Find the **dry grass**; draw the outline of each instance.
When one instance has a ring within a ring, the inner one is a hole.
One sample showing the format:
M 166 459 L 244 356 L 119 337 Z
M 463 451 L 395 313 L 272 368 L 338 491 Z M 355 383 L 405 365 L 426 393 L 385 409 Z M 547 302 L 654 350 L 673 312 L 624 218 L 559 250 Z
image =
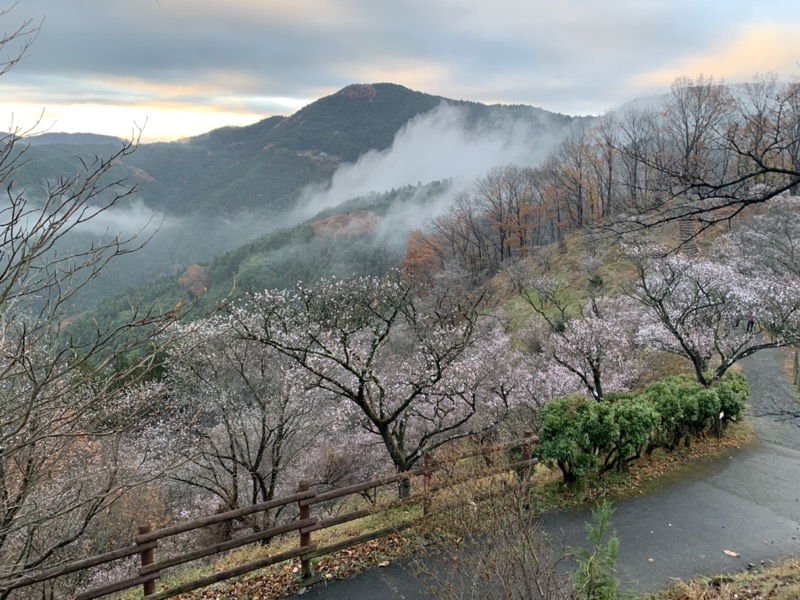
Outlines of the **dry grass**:
M 800 559 L 794 558 L 770 567 L 733 576 L 716 577 L 709 579 L 701 579 L 688 583 L 680 583 L 662 592 L 646 597 L 651 600 L 795 600 L 800 599 Z
M 311 542 L 320 548 L 367 533 L 396 526 L 422 516 L 422 504 L 386 508 L 397 500 L 397 489 L 395 484 L 384 487 L 373 505 L 360 495 L 351 496 L 330 515 L 338 515 L 365 509 L 371 510 L 372 514 L 353 521 L 313 532 Z M 245 574 L 199 590 L 178 596 L 184 599 L 212 598 L 216 600 L 259 598 L 265 600 L 284 598 L 300 593 L 304 586 L 300 573 L 300 560 L 296 559 Z M 171 588 L 296 549 L 299 544 L 299 532 L 293 532 L 270 541 L 268 545 L 254 543 L 217 555 L 208 560 L 182 566 L 167 573 L 157 582 L 157 591 Z M 321 579 L 344 579 L 370 567 L 383 565 L 409 553 L 410 544 L 403 533 L 396 533 L 383 538 L 371 541 L 312 560 L 314 570 Z M 132 589 L 117 596 L 126 600 L 141 597 L 139 589 Z M 187 552 L 197 548 L 196 540 L 178 551 Z M 200 545 L 212 543 L 220 540 L 201 538 Z M 156 559 L 164 559 L 173 554 L 157 555 Z

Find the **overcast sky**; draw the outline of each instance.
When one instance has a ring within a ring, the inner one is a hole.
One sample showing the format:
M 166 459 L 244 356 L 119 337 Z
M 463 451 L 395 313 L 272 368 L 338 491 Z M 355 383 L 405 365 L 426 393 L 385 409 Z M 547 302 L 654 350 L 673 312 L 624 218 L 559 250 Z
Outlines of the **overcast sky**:
M 633 98 L 665 92 L 676 77 L 706 74 L 733 83 L 772 71 L 786 80 L 800 75 L 800 3 L 796 0 L 376 0 L 21 0 L 0 19 L 0 32 L 10 33 L 28 18 L 42 26 L 25 60 L 0 78 L 0 111 L 4 127 L 27 126 L 43 113 L 43 126 L 53 131 L 84 131 L 129 136 L 134 126 L 145 124 L 145 140 L 172 139 L 200 133 L 219 126 L 248 124 L 274 114 L 288 114 L 351 83 L 391 82 L 445 97 L 493 103 L 525 103 L 568 114 L 600 114 Z M 0 52 L 0 61 L 15 51 L 9 43 Z M 0 7 L 13 5 L 13 0 L 0 0 Z

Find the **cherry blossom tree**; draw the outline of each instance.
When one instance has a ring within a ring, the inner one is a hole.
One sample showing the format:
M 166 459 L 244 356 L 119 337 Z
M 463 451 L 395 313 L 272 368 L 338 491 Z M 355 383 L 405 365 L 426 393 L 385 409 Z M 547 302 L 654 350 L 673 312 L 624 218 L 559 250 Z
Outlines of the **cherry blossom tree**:
M 334 459 L 321 460 L 317 453 L 322 446 L 322 433 L 333 425 L 333 419 L 322 408 L 317 394 L 307 392 L 304 373 L 281 354 L 269 347 L 251 344 L 239 338 L 224 319 L 207 322 L 199 322 L 181 327 L 180 342 L 171 350 L 168 360 L 168 381 L 177 410 L 172 414 L 173 430 L 185 432 L 180 451 L 192 448 L 189 460 L 173 477 L 177 480 L 214 497 L 223 511 L 272 500 L 277 495 L 294 491 L 300 479 L 312 479 L 316 483 L 337 483 L 352 470 L 312 469 L 320 465 L 330 467 Z M 260 522 L 248 521 L 245 525 L 258 530 L 270 526 L 273 514 L 259 514 Z M 318 461 L 303 460 L 310 454 Z
M 743 215 L 732 224 L 732 230 L 716 240 L 713 249 L 715 256 L 722 260 L 736 263 L 737 270 L 752 275 L 766 273 L 779 277 L 787 276 L 800 277 L 800 196 L 780 195 L 756 212 Z
M 563 326 L 551 332 L 543 348 L 543 352 L 556 366 L 548 367 L 553 373 L 550 378 L 557 379 L 565 377 L 577 379 L 578 386 L 596 400 L 602 400 L 606 392 L 628 391 L 641 373 L 635 336 L 641 317 L 641 309 L 626 298 L 592 298 L 584 308 L 582 317 L 567 319 Z
M 272 348 L 304 370 L 313 387 L 327 395 L 327 411 L 340 412 L 370 436 L 381 441 L 396 471 L 410 470 L 428 451 L 455 439 L 487 430 L 503 418 L 515 400 L 515 385 L 502 367 L 508 341 L 498 328 L 485 326 L 479 322 L 480 295 L 468 295 L 459 290 L 425 287 L 394 273 L 381 278 L 361 278 L 346 280 L 325 280 L 311 287 L 297 286 L 294 290 L 268 291 L 253 296 L 251 301 L 231 313 L 233 326 L 241 339 Z
M 602 276 L 597 260 L 590 258 L 584 264 L 589 288 L 582 291 L 572 282 L 563 277 L 536 275 L 527 276 L 522 269 L 508 269 L 507 273 L 519 292 L 520 296 L 535 313 L 529 324 L 529 334 L 538 341 L 534 350 L 540 352 L 542 357 L 539 373 L 542 391 L 549 389 L 557 395 L 583 392 L 600 401 L 607 391 L 625 391 L 639 377 L 641 368 L 638 359 L 639 349 L 635 337 L 641 314 L 639 306 L 624 297 L 598 297 Z
M 640 339 L 655 349 L 686 357 L 691 363 L 698 382 L 707 387 L 721 378 L 730 367 L 740 360 L 764 348 L 778 347 L 797 342 L 800 332 L 800 283 L 794 278 L 776 277 L 769 273 L 744 274 L 731 266 L 703 258 L 664 254 L 663 248 L 646 247 L 628 250 L 637 271 L 637 280 L 626 289 L 627 294 L 646 308 L 648 317 L 639 332 Z

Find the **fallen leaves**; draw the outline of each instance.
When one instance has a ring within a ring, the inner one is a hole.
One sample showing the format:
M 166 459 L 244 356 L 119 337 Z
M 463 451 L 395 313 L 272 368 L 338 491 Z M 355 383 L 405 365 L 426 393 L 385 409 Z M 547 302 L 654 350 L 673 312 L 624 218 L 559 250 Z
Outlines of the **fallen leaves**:
M 301 580 L 299 559 L 259 571 L 248 577 L 244 577 L 200 590 L 196 592 L 179 596 L 183 600 L 211 599 L 216 600 L 240 600 L 244 598 L 262 600 L 275 600 L 305 593 L 306 589 Z M 407 549 L 406 541 L 399 533 L 381 539 L 375 540 L 322 557 L 313 566 L 315 573 L 324 580 L 345 579 L 372 566 L 386 567 L 391 563 L 391 559 L 402 556 Z

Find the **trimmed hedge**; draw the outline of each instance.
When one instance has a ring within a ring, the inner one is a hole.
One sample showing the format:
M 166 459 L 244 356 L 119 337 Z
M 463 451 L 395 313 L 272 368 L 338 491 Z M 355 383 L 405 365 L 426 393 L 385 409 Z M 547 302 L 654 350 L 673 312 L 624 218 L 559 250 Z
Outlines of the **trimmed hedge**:
M 565 482 L 572 482 L 592 474 L 602 474 L 612 469 L 620 470 L 645 452 L 649 453 L 660 447 L 671 451 L 683 440 L 687 445 L 692 437 L 700 436 L 711 427 L 715 427 L 722 412 L 724 422 L 737 419 L 744 408 L 749 389 L 743 376 L 730 372 L 708 389 L 700 385 L 690 376 L 669 377 L 653 383 L 640 393 L 608 394 L 603 401 L 595 401 L 582 396 L 571 396 L 551 401 L 540 410 L 539 443 L 536 450 L 536 456 L 546 464 L 559 466 Z

